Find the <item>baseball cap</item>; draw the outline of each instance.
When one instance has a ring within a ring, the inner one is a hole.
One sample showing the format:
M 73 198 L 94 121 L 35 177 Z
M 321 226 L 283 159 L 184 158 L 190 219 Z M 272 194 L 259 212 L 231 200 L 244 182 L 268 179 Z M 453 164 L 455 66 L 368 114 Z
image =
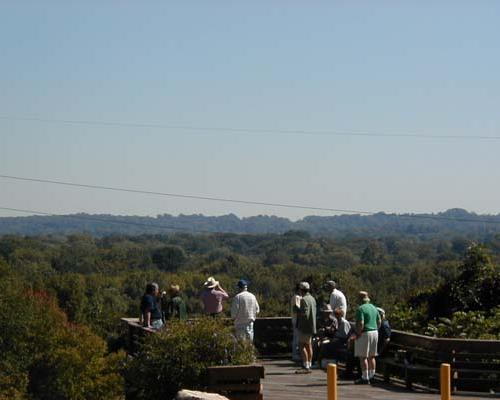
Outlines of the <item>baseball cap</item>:
M 249 282 L 248 281 L 244 279 L 240 279 L 237 284 L 238 287 L 241 288 L 247 287 L 249 284 Z

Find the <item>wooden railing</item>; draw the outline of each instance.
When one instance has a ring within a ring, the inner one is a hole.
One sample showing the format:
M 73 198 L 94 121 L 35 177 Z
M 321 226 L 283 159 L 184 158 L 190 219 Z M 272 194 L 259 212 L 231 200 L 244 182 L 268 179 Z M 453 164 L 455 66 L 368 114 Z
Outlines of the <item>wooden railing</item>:
M 258 351 L 261 356 L 272 357 L 288 356 L 291 352 L 291 345 L 293 337 L 293 331 L 290 317 L 270 317 L 268 318 L 257 318 L 254 324 L 254 343 Z
M 500 392 L 500 340 L 477 340 L 437 338 L 394 330 L 392 334 L 390 346 L 379 362 L 387 381 L 393 376 L 404 379 L 408 388 L 417 383 L 436 388 L 439 386 L 439 368 L 442 363 L 447 363 L 451 365 L 452 375 L 452 387 L 456 391 L 473 391 Z
M 260 356 L 277 357 L 290 354 L 290 345 L 293 333 L 291 323 L 291 318 L 283 317 L 273 317 L 269 318 L 257 318 L 254 325 L 254 343 Z M 121 318 L 124 329 L 124 333 L 128 352 L 132 354 L 137 350 L 138 343 L 141 337 L 155 331 L 153 330 L 144 328 L 139 323 L 137 318 Z M 232 319 L 224 319 L 228 324 L 232 324 Z
M 131 355 L 133 355 L 139 350 L 140 341 L 144 336 L 149 334 L 154 333 L 154 330 L 143 327 L 139 322 L 139 318 L 121 318 L 122 326 L 122 335 L 125 340 L 125 344 L 127 352 Z

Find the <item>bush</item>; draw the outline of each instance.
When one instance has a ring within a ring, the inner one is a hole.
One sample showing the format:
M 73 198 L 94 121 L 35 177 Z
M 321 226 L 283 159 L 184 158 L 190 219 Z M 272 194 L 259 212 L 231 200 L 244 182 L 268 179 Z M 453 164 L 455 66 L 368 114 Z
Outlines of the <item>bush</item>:
M 410 306 L 404 304 L 402 305 L 395 306 L 390 316 L 390 322 L 392 327 L 396 329 L 409 332 L 422 333 L 422 327 L 426 325 L 426 310 L 422 307 L 415 309 Z
M 454 313 L 451 319 L 447 318 L 438 318 L 429 322 L 424 334 L 431 336 L 457 338 L 498 340 L 500 337 L 499 329 L 500 325 L 499 319 L 500 315 L 500 306 L 493 309 L 489 313 L 478 311 L 467 311 L 469 312 L 459 311 Z
M 207 317 L 194 321 L 177 321 L 169 322 L 169 328 L 157 334 L 148 335 L 145 339 L 137 356 L 129 362 L 126 374 L 127 386 L 127 398 L 133 399 L 172 398 L 178 390 L 186 388 L 191 389 L 203 389 L 207 383 L 207 367 L 221 365 L 243 365 L 251 363 L 255 360 L 255 350 L 251 343 L 244 341 L 237 341 L 232 334 L 232 329 L 219 320 Z

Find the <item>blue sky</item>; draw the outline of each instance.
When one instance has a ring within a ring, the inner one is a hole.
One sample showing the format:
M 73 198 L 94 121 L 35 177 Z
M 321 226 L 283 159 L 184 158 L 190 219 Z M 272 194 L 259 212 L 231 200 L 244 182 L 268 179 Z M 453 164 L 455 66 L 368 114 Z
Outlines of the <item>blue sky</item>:
M 244 133 L 47 123 L 7 119 L 14 117 L 261 129 L 441 135 L 499 136 L 500 76 L 499 25 L 500 1 L 443 1 L 437 2 L 353 1 L 194 1 L 176 2 L 154 1 L 9 1 L 0 3 L 0 174 L 25 176 L 140 189 L 335 208 L 395 212 L 434 212 L 457 206 L 481 213 L 499 213 L 500 193 L 499 140 L 295 135 L 272 133 Z M 80 212 L 147 215 L 188 213 L 254 215 L 267 213 L 296 219 L 314 212 L 96 191 L 0 179 L 0 206 L 59 213 Z M 0 210 L 0 216 L 17 214 Z

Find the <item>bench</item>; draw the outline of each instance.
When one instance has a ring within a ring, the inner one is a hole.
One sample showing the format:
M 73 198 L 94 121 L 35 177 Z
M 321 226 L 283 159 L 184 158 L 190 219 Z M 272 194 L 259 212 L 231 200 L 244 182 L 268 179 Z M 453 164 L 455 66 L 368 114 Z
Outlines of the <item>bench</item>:
M 263 400 L 263 388 L 260 380 L 264 378 L 265 374 L 263 365 L 250 365 L 248 366 L 217 366 L 208 368 L 208 391 L 217 393 L 225 396 L 232 400 Z
M 430 337 L 397 331 L 393 331 L 393 335 L 386 353 L 379 360 L 379 364 L 384 375 L 384 380 L 389 381 L 391 376 L 399 377 L 405 381 L 407 387 L 411 389 L 414 382 L 433 388 L 439 388 L 439 370 L 442 363 L 451 364 L 452 380 L 451 384 L 454 391 L 463 391 L 496 392 L 500 391 L 500 341 L 452 339 Z
M 390 351 L 383 358 L 378 360 L 383 372 L 384 380 L 389 383 L 390 377 L 394 375 L 404 380 L 407 388 L 411 390 L 414 383 L 418 383 L 423 384 L 429 387 L 436 388 L 439 386 L 439 371 L 441 363 L 446 362 L 446 359 L 433 358 L 434 354 L 424 349 L 413 348 L 409 347 L 403 350 L 398 346 L 390 345 Z
M 288 357 L 291 351 L 291 345 L 293 337 L 293 331 L 290 317 L 264 318 L 257 318 L 254 324 L 254 344 L 260 356 L 264 356 L 267 358 L 284 357 Z
M 475 352 L 470 351 L 475 348 L 476 342 L 471 342 L 471 349 L 453 350 L 451 363 L 452 369 L 452 384 L 455 390 L 472 391 L 487 391 L 500 392 L 500 354 L 493 351 L 489 353 Z

